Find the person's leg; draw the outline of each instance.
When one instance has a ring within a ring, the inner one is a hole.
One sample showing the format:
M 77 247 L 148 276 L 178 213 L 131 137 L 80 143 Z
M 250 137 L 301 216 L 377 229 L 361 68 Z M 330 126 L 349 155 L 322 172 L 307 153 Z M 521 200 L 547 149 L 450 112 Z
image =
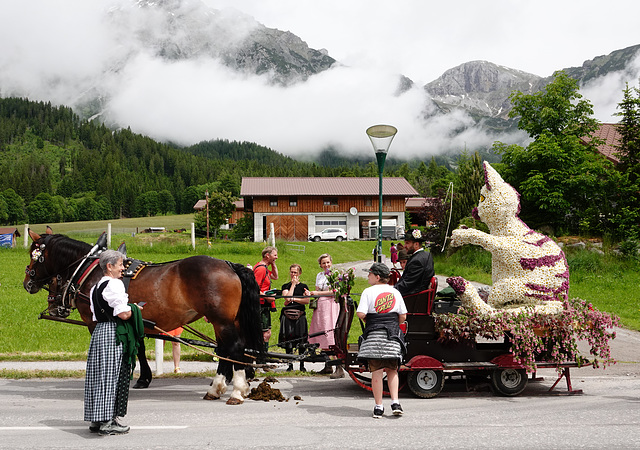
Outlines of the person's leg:
M 380 369 L 372 372 L 372 391 L 374 396 L 374 400 L 376 405 L 382 405 L 383 397 L 383 380 L 384 370 Z
M 179 342 L 172 342 L 172 350 L 174 365 L 174 372 L 179 373 L 180 373 L 180 365 L 181 347 Z
M 387 376 L 387 381 L 389 388 L 390 395 L 392 403 L 396 402 L 398 401 L 399 379 L 397 370 L 391 369 L 385 369 Z

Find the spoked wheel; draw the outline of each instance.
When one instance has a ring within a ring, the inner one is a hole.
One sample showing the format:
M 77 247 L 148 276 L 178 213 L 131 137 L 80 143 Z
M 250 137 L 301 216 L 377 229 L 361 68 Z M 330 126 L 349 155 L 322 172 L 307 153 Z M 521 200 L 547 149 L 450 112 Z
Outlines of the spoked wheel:
M 444 378 L 442 370 L 424 369 L 421 370 L 411 371 L 408 375 L 407 383 L 412 393 L 421 398 L 431 398 L 437 396 L 442 390 L 444 383 Z
M 506 369 L 499 369 L 492 371 L 491 380 L 493 386 L 498 393 L 505 396 L 515 396 L 521 393 L 525 388 L 528 381 L 528 377 L 525 369 L 517 369 L 510 368 Z

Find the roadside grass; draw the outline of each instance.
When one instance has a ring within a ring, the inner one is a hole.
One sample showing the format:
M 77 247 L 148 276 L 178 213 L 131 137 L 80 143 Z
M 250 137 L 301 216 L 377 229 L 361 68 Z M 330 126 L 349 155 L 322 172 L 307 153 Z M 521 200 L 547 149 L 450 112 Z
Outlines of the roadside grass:
M 47 307 L 45 291 L 30 296 L 23 288 L 24 270 L 30 256 L 19 240 L 20 248 L 0 250 L 0 334 L 4 339 L 0 360 L 85 360 L 89 342 L 89 334 L 85 327 L 37 319 L 39 314 Z M 126 243 L 128 255 L 141 260 L 159 263 L 202 254 L 243 264 L 253 265 L 259 261 L 263 243 L 214 240 L 209 248 L 204 239 L 196 239 L 196 249 L 191 246 L 190 233 L 139 233 L 135 231 L 150 227 L 163 226 L 169 229 L 190 229 L 191 215 L 112 220 L 112 248 L 116 248 L 122 240 Z M 590 302 L 599 309 L 620 316 L 622 326 L 640 331 L 640 273 L 633 262 L 611 254 L 602 255 L 586 250 L 568 249 L 567 254 L 571 275 L 570 295 Z M 324 242 L 280 242 L 276 243 L 279 251 L 278 267 L 281 277 L 272 283 L 274 288 L 280 288 L 288 279 L 288 267 L 296 262 L 303 267 L 301 281 L 313 289 L 319 268 L 317 258 L 323 253 L 332 254 L 334 265 L 371 259 L 372 241 Z M 434 254 L 436 273 L 447 276 L 461 276 L 471 280 L 491 285 L 491 255 L 482 249 L 467 246 L 451 254 Z M 106 227 L 107 221 L 53 224 L 54 232 L 93 244 Z M 181 359 L 209 361 L 211 357 L 183 345 Z M 272 334 L 270 351 L 283 351 L 276 346 L 279 329 L 279 313 L 272 313 Z M 213 337 L 213 328 L 202 320 L 191 325 L 202 333 Z M 359 321 L 354 320 L 348 342 L 356 342 L 361 332 Z M 358 278 L 353 293 L 361 293 L 368 285 L 365 278 Z M 154 340 L 147 339 L 147 357 L 154 359 Z M 163 358 L 171 360 L 171 345 L 165 344 Z M 44 232 L 45 225 L 31 225 L 36 232 Z M 282 307 L 284 299 L 277 299 L 276 306 Z M 76 311 L 69 318 L 81 320 Z M 307 318 L 310 322 L 312 314 L 308 310 Z M 359 296 L 354 295 L 354 300 L 359 301 Z
M 0 318 L 0 332 L 4 340 L 0 359 L 29 361 L 38 360 L 85 360 L 90 337 L 85 327 L 46 320 L 37 320 L 39 315 L 47 306 L 45 290 L 30 296 L 23 288 L 24 268 L 29 261 L 28 251 L 23 248 L 10 249 L 0 249 Z M 126 243 L 128 256 L 147 261 L 161 263 L 202 254 L 243 264 L 255 265 L 260 259 L 264 243 L 220 241 L 213 241 L 210 249 L 202 239 L 196 239 L 196 249 L 191 248 L 190 233 L 139 233 L 134 236 L 120 233 L 112 236 L 112 248 L 117 247 L 122 240 Z M 314 288 L 316 274 L 320 271 L 317 259 L 323 253 L 332 254 L 334 265 L 371 258 L 372 242 L 351 241 L 347 242 L 298 242 L 288 246 L 286 242 L 277 242 L 279 253 L 278 265 L 280 278 L 272 283 L 274 288 L 280 288 L 288 279 L 288 269 L 291 264 L 298 263 L 304 268 L 301 281 Z M 61 231 L 60 225 L 68 226 L 64 234 L 91 244 L 95 243 L 101 231 L 90 233 L 81 230 L 75 231 L 67 224 L 56 224 L 53 232 Z M 276 345 L 279 331 L 279 313 L 272 313 L 272 334 L 270 351 L 283 351 Z M 201 354 L 196 350 L 183 345 L 181 356 L 183 360 L 210 360 L 210 356 Z M 212 326 L 201 320 L 191 324 L 193 328 L 209 336 L 214 337 Z M 349 340 L 356 341 L 361 332 L 359 323 L 354 321 Z M 153 360 L 155 343 L 153 339 L 146 339 L 147 356 Z M 357 280 L 353 292 L 358 293 L 368 286 L 365 278 Z M 171 346 L 165 343 L 164 358 L 171 360 Z M 74 310 L 69 319 L 81 320 L 79 314 Z M 275 304 L 279 308 L 283 307 L 284 299 L 278 299 Z M 306 317 L 310 323 L 312 314 L 309 310 Z M 189 337 L 189 333 L 185 331 L 184 337 Z

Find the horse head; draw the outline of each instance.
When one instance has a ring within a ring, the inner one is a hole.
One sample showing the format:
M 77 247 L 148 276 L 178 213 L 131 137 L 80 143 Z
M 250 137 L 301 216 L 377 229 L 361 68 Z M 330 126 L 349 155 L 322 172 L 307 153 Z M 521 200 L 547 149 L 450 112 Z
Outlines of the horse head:
M 35 294 L 44 288 L 49 291 L 48 302 L 48 313 L 54 316 L 65 317 L 70 314 L 70 305 L 64 305 L 63 293 L 71 275 L 72 271 L 82 259 L 82 255 L 86 254 L 88 244 L 72 240 L 62 235 L 53 234 L 48 227 L 46 235 L 40 235 L 29 229 L 29 234 L 33 242 L 30 247 L 30 263 L 26 266 L 23 286 L 28 293 Z

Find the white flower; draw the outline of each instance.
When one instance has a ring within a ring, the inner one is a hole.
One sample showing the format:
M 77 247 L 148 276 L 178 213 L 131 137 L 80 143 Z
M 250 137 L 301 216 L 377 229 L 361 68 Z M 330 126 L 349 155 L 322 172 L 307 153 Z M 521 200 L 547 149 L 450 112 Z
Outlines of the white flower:
M 412 231 L 412 235 L 414 239 L 420 239 L 422 236 L 420 230 L 416 229 Z

